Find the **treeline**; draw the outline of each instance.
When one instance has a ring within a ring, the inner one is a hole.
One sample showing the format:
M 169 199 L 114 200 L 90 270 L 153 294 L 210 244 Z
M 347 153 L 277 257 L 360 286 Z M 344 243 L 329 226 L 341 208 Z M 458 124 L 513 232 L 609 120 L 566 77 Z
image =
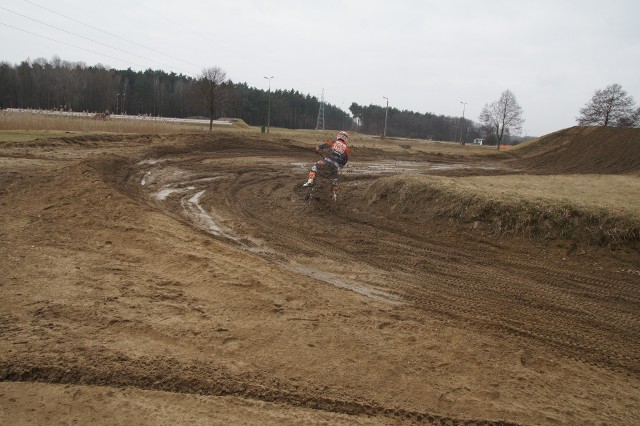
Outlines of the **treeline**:
M 184 118 L 197 116 L 209 117 L 210 113 L 201 93 L 200 78 L 150 69 L 140 71 L 111 69 L 100 65 L 90 66 L 80 62 L 68 62 L 56 57 L 49 61 L 42 58 L 13 65 L 6 62 L 0 63 L 0 107 L 99 112 Z M 473 121 L 456 117 L 408 111 L 374 105 L 364 106 L 353 103 L 349 109 L 352 115 L 330 104 L 324 105 L 324 128 L 329 129 L 350 129 L 373 135 L 383 135 L 387 112 L 387 136 L 450 141 L 470 141 L 484 133 Z M 223 117 L 239 118 L 253 126 L 266 126 L 270 99 L 270 125 L 276 127 L 310 129 L 316 128 L 321 101 L 316 97 L 293 90 L 265 90 L 227 80 L 220 85 L 214 113 L 214 118 Z
M 358 122 L 362 133 L 373 134 L 384 134 L 385 114 L 387 115 L 386 120 L 387 125 L 386 134 L 389 137 L 428 139 L 444 141 L 462 141 L 469 142 L 478 137 L 483 133 L 476 123 L 465 118 L 431 114 L 427 113 L 423 114 L 406 110 L 401 111 L 395 108 L 388 108 L 375 105 L 361 106 L 356 103 L 352 103 L 349 109 Z
M 197 116 L 209 117 L 209 111 L 199 90 L 198 79 L 184 75 L 149 69 L 145 71 L 121 70 L 110 69 L 100 65 L 90 66 L 80 62 L 68 62 L 55 57 L 50 61 L 41 58 L 14 65 L 4 62 L 0 63 L 0 107 L 5 108 L 55 109 L 137 115 L 146 115 L 183 118 Z M 270 91 L 250 87 L 245 83 L 235 83 L 229 80 L 222 84 L 214 116 L 240 118 L 250 125 L 266 125 L 270 98 L 270 125 L 279 127 L 312 129 L 316 127 L 321 101 L 316 97 L 293 90 L 280 90 Z M 351 128 L 351 119 L 348 113 L 330 104 L 324 104 L 324 127 L 330 129 Z

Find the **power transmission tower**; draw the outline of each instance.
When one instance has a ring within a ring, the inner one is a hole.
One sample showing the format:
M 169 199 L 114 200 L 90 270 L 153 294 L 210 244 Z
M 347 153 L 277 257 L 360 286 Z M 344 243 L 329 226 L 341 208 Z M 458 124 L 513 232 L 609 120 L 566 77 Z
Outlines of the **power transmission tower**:
M 319 110 L 319 114 L 318 114 L 316 130 L 324 130 L 324 90 L 323 88 L 322 92 Z

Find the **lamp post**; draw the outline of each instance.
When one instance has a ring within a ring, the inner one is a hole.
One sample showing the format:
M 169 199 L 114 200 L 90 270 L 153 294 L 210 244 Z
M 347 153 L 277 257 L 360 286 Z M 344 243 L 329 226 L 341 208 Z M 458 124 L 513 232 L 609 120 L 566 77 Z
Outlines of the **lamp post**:
M 117 105 L 115 113 L 118 114 L 123 115 L 125 111 L 125 102 L 126 92 L 122 92 L 124 93 L 118 93 L 117 96 Z
M 383 96 L 384 100 L 385 98 L 387 102 L 386 101 L 385 118 L 384 127 L 382 139 L 383 140 L 385 139 L 386 135 L 387 126 L 388 110 L 389 99 L 388 98 Z
M 265 77 L 267 76 L 263 77 L 268 80 L 269 84 L 268 93 L 268 109 L 267 128 L 267 133 L 269 133 L 270 125 L 270 82 L 272 78 L 275 78 L 273 76 L 269 77 Z
M 466 106 L 467 102 L 460 101 L 461 104 L 463 104 L 463 110 L 460 128 L 460 144 L 464 146 L 465 144 L 464 140 L 463 139 L 463 132 L 464 118 Z

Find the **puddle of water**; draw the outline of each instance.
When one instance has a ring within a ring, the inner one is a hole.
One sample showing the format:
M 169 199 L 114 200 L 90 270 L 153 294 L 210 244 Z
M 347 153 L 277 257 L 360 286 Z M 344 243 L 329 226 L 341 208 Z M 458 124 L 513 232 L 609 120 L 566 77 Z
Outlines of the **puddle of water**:
M 382 301 L 393 304 L 401 304 L 402 302 L 401 298 L 388 292 L 370 287 L 353 281 L 347 280 L 339 276 L 321 270 L 298 264 L 282 263 L 286 268 L 302 274 L 328 283 L 340 288 L 350 290 L 376 300 Z
M 430 171 L 440 171 L 466 169 L 495 169 L 495 167 L 463 164 L 457 163 L 436 163 L 424 162 L 402 161 L 395 161 L 391 162 L 382 162 L 374 164 L 365 164 L 355 163 L 346 171 L 370 175 L 374 174 L 397 173 L 418 173 Z
M 208 232 L 217 236 L 224 236 L 224 235 L 221 229 L 213 219 L 204 209 L 199 202 L 200 197 L 205 193 L 205 189 L 197 193 L 187 200 L 183 197 L 181 204 L 184 210 L 189 213 L 190 216 L 195 217 L 200 224 L 205 226 Z
M 160 201 L 164 201 L 168 196 L 174 193 L 179 193 L 195 189 L 195 187 L 191 186 L 184 188 L 164 188 L 161 190 L 153 194 L 156 199 Z
M 190 182 L 189 176 L 190 178 L 191 173 L 174 167 L 166 167 L 162 169 L 156 168 L 147 171 L 144 175 L 141 182 L 141 186 L 150 185 L 165 185 L 163 186 L 175 185 L 179 186 L 181 182 L 186 183 Z M 206 178 L 210 180 L 214 178 Z
M 433 164 L 426 162 L 398 161 L 391 162 L 383 162 L 372 164 L 355 163 L 351 165 L 349 172 L 368 174 L 401 173 L 418 173 L 421 171 L 430 169 Z
M 153 165 L 157 164 L 161 162 L 168 161 L 165 159 L 161 159 L 163 160 L 157 159 L 145 159 L 147 160 L 143 160 L 137 163 L 137 165 Z
M 225 178 L 225 176 L 213 176 L 215 177 L 211 177 L 196 179 L 191 181 L 191 183 L 206 182 L 218 180 Z
M 147 171 L 147 172 L 143 177 L 141 183 L 142 186 L 145 186 L 146 184 L 146 180 L 149 175 L 150 177 L 151 171 Z
M 222 229 L 215 220 L 201 205 L 199 201 L 202 195 L 207 191 L 203 190 L 198 192 L 189 198 L 186 197 L 182 199 L 181 204 L 185 213 L 207 228 L 205 230 L 213 235 L 231 240 L 236 243 L 244 250 L 256 254 L 275 254 L 275 252 L 262 246 L 262 244 L 259 240 L 252 237 L 245 237 L 241 238 L 224 231 Z M 192 190 L 196 187 L 188 187 Z

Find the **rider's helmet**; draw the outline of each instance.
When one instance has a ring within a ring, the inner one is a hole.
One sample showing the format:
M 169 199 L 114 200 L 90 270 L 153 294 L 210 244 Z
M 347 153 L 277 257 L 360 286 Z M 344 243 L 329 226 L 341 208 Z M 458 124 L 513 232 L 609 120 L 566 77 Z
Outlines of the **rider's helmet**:
M 337 136 L 336 140 L 341 140 L 345 143 L 348 143 L 349 137 L 348 133 L 344 131 L 340 131 Z

